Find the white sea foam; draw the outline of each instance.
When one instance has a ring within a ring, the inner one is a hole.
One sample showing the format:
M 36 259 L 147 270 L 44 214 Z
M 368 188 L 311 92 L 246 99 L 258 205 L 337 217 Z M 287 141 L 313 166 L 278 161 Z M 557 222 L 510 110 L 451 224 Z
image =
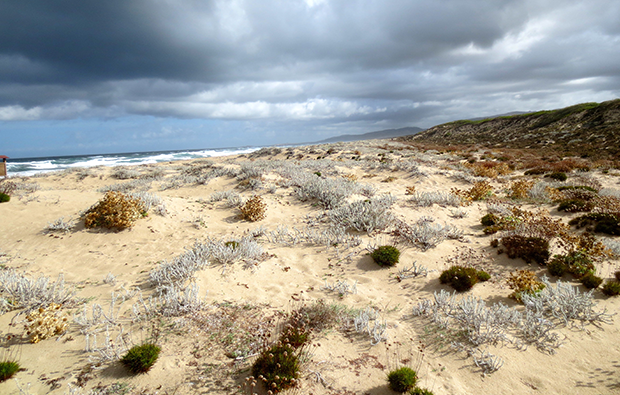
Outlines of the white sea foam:
M 250 153 L 259 149 L 261 147 L 245 147 L 241 148 L 211 149 L 187 151 L 151 152 L 98 155 L 91 155 L 64 157 L 56 157 L 36 158 L 8 160 L 7 165 L 7 171 L 10 176 L 31 176 L 36 174 L 80 167 L 86 168 L 90 167 L 103 166 L 109 167 L 121 165 L 125 166 L 140 165 L 191 159 L 223 156 Z

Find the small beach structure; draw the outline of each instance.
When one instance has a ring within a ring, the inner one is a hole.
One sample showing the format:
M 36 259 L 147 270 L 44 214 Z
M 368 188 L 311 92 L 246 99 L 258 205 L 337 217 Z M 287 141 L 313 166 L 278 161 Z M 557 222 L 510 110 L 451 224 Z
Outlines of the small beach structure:
M 0 176 L 5 177 L 7 176 L 6 164 L 8 157 L 6 156 L 0 155 L 0 159 L 3 161 L 0 164 Z

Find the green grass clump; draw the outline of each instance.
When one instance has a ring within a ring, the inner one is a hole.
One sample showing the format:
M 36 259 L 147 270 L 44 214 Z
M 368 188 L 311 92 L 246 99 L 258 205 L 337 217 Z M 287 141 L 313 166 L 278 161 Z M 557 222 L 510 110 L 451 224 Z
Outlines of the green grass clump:
M 389 385 L 390 389 L 397 392 L 402 393 L 406 392 L 414 388 L 417 382 L 418 377 L 416 372 L 412 369 L 408 367 L 401 367 L 400 369 L 394 370 L 389 373 L 387 378 Z
M 399 260 L 400 255 L 400 251 L 396 247 L 388 245 L 377 247 L 372 253 L 371 256 L 375 262 L 381 266 L 394 266 Z
M 0 364 L 0 382 L 6 381 L 10 378 L 21 369 L 21 368 L 17 362 L 13 361 L 1 361 Z
M 10 196 L 7 194 L 0 192 L 0 203 L 7 202 L 11 201 L 10 200 Z
M 157 359 L 161 350 L 159 346 L 150 343 L 146 343 L 131 348 L 120 361 L 130 372 L 135 374 L 147 372 L 153 366 Z
M 410 395 L 434 395 L 433 392 L 425 388 L 416 387 L 410 391 L 409 394 Z
M 602 286 L 602 291 L 605 295 L 610 296 L 616 296 L 620 294 L 620 282 L 618 281 L 613 280 L 609 280 Z
M 297 351 L 289 344 L 280 342 L 272 346 L 263 350 L 252 366 L 252 375 L 256 378 L 262 379 L 266 388 L 273 393 L 278 393 L 296 385 L 296 381 L 299 377 L 300 362 Z
M 459 266 L 453 266 L 442 272 L 439 279 L 441 284 L 448 284 L 454 288 L 457 292 L 463 292 L 470 289 L 479 281 L 486 281 L 490 278 L 489 274 L 483 271 L 479 271 L 474 268 Z
M 599 286 L 603 281 L 603 279 L 597 276 L 594 273 L 590 272 L 581 277 L 580 279 L 581 283 L 587 288 L 590 289 L 594 289 L 599 287 Z

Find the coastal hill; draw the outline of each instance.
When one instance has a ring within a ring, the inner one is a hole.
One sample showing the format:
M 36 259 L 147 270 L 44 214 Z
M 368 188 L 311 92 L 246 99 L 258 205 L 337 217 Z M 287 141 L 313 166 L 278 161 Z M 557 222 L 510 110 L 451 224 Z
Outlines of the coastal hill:
M 435 126 L 417 134 L 398 138 L 398 140 L 417 144 L 454 145 L 476 145 L 487 148 L 543 149 L 567 156 L 572 155 L 585 157 L 607 159 L 620 159 L 620 99 L 599 103 L 584 103 L 560 109 L 472 120 L 461 120 Z
M 396 138 L 394 137 L 409 136 L 414 135 L 424 130 L 424 129 L 417 127 L 403 127 L 405 128 L 393 129 L 389 129 L 356 135 L 349 134 L 341 135 L 322 140 L 316 143 L 322 143 L 345 142 L 364 140 L 381 139 Z

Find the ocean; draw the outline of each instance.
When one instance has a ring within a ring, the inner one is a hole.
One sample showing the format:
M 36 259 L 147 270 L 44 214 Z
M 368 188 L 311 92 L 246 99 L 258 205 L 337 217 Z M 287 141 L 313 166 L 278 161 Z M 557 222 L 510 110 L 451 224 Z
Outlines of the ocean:
M 234 148 L 210 149 L 142 152 L 111 154 L 63 156 L 33 158 L 7 159 L 7 172 L 9 177 L 16 176 L 31 176 L 38 173 L 50 172 L 79 167 L 109 166 L 128 165 L 138 165 L 199 158 L 203 158 L 250 153 L 262 148 L 260 147 L 238 147 Z

